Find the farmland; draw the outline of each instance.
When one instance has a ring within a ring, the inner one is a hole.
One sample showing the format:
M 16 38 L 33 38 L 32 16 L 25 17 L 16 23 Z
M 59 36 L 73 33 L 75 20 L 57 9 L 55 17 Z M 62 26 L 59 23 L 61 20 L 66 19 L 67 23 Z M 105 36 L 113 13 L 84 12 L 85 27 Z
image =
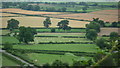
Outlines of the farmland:
M 3 17 L 2 20 L 2 28 L 6 28 L 7 26 L 7 20 L 9 20 L 13 18 L 14 19 L 18 20 L 20 22 L 19 26 L 23 26 L 30 27 L 28 26 L 33 27 L 44 27 L 43 24 L 44 19 L 45 21 L 45 17 L 34 17 L 26 16 L 28 17 L 25 16 L 23 17 Z M 80 27 L 84 28 L 86 23 L 87 25 L 89 22 L 80 21 L 70 20 L 69 21 L 69 26 L 73 27 L 77 27 L 82 28 Z M 57 27 L 57 23 L 62 20 L 64 19 L 61 19 L 51 18 L 51 21 L 52 23 L 50 27 Z
M 88 13 L 81 13 L 71 14 L 59 15 L 55 16 L 57 15 L 44 15 L 47 16 L 61 18 L 66 18 L 72 19 L 76 19 L 80 20 L 78 19 L 85 20 L 92 20 L 94 18 L 98 18 L 107 22 L 111 22 L 118 21 L 118 10 L 99 10 L 101 11 L 97 11 Z
M 2 65 L 5 66 L 19 66 L 20 64 L 14 60 L 10 58 L 5 55 L 2 55 Z
M 38 15 L 39 15 L 43 14 L 41 15 L 46 14 L 61 14 L 63 13 L 55 12 L 49 12 L 39 11 L 41 12 L 37 11 L 30 11 L 19 9 L 13 8 L 9 8 L 7 9 L 0 9 L 0 12 L 8 12 L 12 13 L 25 14 Z
M 0 30 L 2 32 L 0 35 L 0 48 L 4 49 L 3 50 L 3 53 L 9 53 L 27 62 L 29 67 L 29 65 L 33 64 L 31 65 L 38 66 L 44 66 L 44 64 L 52 65 L 54 61 L 59 60 L 60 60 L 60 65 L 76 66 L 82 66 L 86 65 L 90 67 L 95 65 L 98 66 L 102 64 L 99 62 L 103 62 L 104 67 L 104 63 L 108 64 L 112 62 L 117 63 L 115 58 L 117 53 L 113 54 L 114 51 L 118 51 L 117 48 L 118 43 L 117 40 L 119 39 L 119 35 L 117 35 L 119 28 L 115 28 L 120 25 L 119 22 L 115 22 L 113 21 L 118 21 L 118 11 L 116 8 L 116 3 L 103 3 L 101 2 L 96 5 L 97 4 L 93 2 L 87 3 L 82 2 L 80 3 L 77 2 L 75 3 L 68 2 L 64 3 L 50 3 L 52 4 L 46 3 L 42 3 L 41 5 L 41 2 L 35 3 L 37 2 L 31 3 L 21 3 L 23 2 L 15 4 L 16 3 L 4 3 L 3 6 L 5 8 L 1 9 L 0 8 L 0 12 L 2 20 Z M 3 66 L 17 66 L 21 65 L 21 66 L 25 65 L 25 64 L 17 62 L 18 61 L 11 56 L 3 55 Z M 112 40 L 110 34 L 112 32 L 116 32 L 116 34 L 117 38 L 113 38 L 117 41 Z M 107 58 L 110 60 L 105 60 L 106 56 L 114 56 L 111 58 Z M 100 21 L 96 19 L 93 22 L 93 18 L 98 18 L 101 20 Z M 82 8 L 87 7 L 86 11 Z M 35 8 L 36 6 L 38 9 L 37 11 Z M 55 8 L 53 9 L 51 11 L 51 8 Z M 57 63 L 59 67 L 59 62 Z M 65 63 L 67 64 L 61 64 L 63 63 L 61 62 Z M 85 5 L 80 5 L 83 4 Z M 63 8 L 65 7 L 66 9 Z M 99 31 L 100 28 L 100 33 Z

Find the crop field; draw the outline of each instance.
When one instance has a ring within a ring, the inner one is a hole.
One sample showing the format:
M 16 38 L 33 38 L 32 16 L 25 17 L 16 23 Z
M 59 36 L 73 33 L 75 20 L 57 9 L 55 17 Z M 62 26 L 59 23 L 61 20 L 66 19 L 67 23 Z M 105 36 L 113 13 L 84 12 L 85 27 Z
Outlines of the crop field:
M 36 37 L 37 36 L 56 36 L 60 37 L 65 36 L 74 36 L 81 37 L 85 36 L 85 33 L 37 33 Z
M 15 13 L 24 14 L 37 15 L 50 14 L 63 14 L 59 12 L 50 12 L 38 11 L 31 11 L 19 9 L 13 8 L 8 8 L 6 9 L 0 9 L 0 12 L 6 12 Z
M 89 40 L 88 40 L 85 38 L 58 38 L 54 37 L 56 38 L 50 37 L 52 38 L 42 37 L 37 37 L 34 39 L 35 43 L 44 42 L 93 42 Z
M 100 31 L 99 36 L 106 35 L 110 35 L 111 32 L 117 32 L 120 36 L 119 30 L 120 32 L 120 28 L 101 28 L 101 33 Z
M 85 52 L 89 52 L 96 53 L 99 49 L 97 48 L 99 47 L 94 44 L 37 44 L 35 45 L 23 45 L 25 46 L 18 45 L 14 45 L 13 48 L 16 49 L 25 49 L 38 50 L 52 50 L 65 51 L 74 51 Z
M 118 21 L 118 10 L 99 10 L 101 11 L 97 11 L 88 13 L 81 13 L 71 14 L 57 15 L 44 15 L 47 16 L 53 17 L 64 18 L 77 19 L 88 20 L 92 20 L 94 18 L 98 18 L 107 22 L 111 22 Z
M 24 26 L 29 27 L 27 26 L 34 27 L 45 27 L 43 25 L 43 21 L 47 18 L 43 17 L 34 17 L 28 16 L 25 16 L 21 17 L 6 17 L 2 18 L 2 23 L 1 21 L 2 25 L 2 28 L 6 28 L 7 26 L 7 21 L 13 18 L 14 19 L 18 20 L 20 22 L 19 26 Z M 74 27 L 84 28 L 86 26 L 84 25 L 90 23 L 88 22 L 81 21 L 69 20 L 69 26 Z M 62 20 L 64 19 L 61 19 L 51 18 L 52 25 L 49 27 L 57 27 L 57 23 Z
M 4 43 L 3 44 L 7 42 L 10 43 L 19 43 L 19 41 L 14 37 L 4 36 L 0 36 L 0 41 L 3 41 L 1 42 L 0 43 L 0 44 Z
M 76 61 L 81 60 L 79 61 L 84 60 L 88 60 L 92 58 L 93 57 L 85 57 L 75 56 L 74 54 L 70 53 L 66 53 L 63 55 L 56 55 L 52 54 L 54 55 L 50 54 L 46 54 L 34 53 L 27 53 L 27 57 L 35 63 L 39 65 L 46 64 L 47 63 L 51 64 L 56 60 L 60 60 L 65 63 L 67 63 L 71 65 L 73 64 L 73 61 Z M 34 56 L 34 57 L 33 58 L 33 56 Z M 48 56 L 49 56 L 49 57 L 48 58 Z
M 13 17 L 20 16 L 24 16 L 22 15 L 15 14 L 5 13 L 0 13 L 0 17 L 1 16 L 5 17 L 3 16 L 8 17 L 15 16 Z

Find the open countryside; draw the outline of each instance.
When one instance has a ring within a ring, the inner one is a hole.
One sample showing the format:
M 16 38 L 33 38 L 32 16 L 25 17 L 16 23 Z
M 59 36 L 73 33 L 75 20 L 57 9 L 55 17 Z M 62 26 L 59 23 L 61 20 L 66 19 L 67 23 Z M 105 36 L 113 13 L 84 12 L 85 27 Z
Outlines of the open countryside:
M 0 30 L 2 32 L 0 35 L 0 52 L 2 55 L 2 67 L 17 66 L 22 66 L 40 68 L 38 67 L 47 68 L 64 68 L 62 67 L 69 68 L 76 68 L 76 67 L 80 68 L 84 66 L 92 68 L 99 66 L 119 66 L 119 59 L 118 55 L 120 51 L 119 47 L 120 33 L 119 34 L 120 26 L 120 21 L 118 21 L 118 9 L 119 7 L 117 2 L 7 2 L 9 3 L 6 2 L 2 3 L 2 9 L 0 9 L 0 12 L 2 20 Z

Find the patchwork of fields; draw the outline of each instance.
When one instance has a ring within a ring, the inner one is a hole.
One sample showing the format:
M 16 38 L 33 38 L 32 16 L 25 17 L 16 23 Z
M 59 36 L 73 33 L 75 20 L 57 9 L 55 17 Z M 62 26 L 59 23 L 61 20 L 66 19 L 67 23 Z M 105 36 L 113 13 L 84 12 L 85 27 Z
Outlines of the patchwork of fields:
M 3 17 L 2 20 L 2 27 L 0 28 L 6 28 L 7 26 L 7 21 L 13 18 L 14 19 L 18 20 L 20 22 L 19 26 L 24 26 L 29 27 L 27 26 L 34 27 L 45 27 L 43 25 L 43 21 L 47 18 L 43 17 L 35 17 L 25 16 L 23 17 Z M 85 28 L 85 24 L 86 24 L 90 23 L 88 22 L 81 21 L 69 20 L 69 26 L 74 27 Z M 51 21 L 52 23 L 50 27 L 57 27 L 57 23 L 62 20 L 64 19 L 61 19 L 51 18 Z
M 80 20 L 78 19 L 83 20 L 92 20 L 94 18 L 98 18 L 102 20 L 107 22 L 111 22 L 118 21 L 118 10 L 99 10 L 101 11 L 97 11 L 88 13 L 81 13 L 71 14 L 57 15 L 44 15 L 47 16 L 61 18 L 75 19 L 77 19 Z

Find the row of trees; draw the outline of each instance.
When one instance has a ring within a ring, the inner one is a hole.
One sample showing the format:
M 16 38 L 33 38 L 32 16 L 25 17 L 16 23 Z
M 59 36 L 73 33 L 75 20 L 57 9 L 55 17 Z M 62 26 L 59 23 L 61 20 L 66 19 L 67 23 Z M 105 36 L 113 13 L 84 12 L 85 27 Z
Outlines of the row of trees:
M 101 25 L 99 26 L 102 27 L 120 27 L 120 21 L 116 22 L 112 22 L 112 24 L 109 23 L 111 22 L 103 22 L 105 21 L 98 19 L 100 18 L 93 18 L 93 21 Z

